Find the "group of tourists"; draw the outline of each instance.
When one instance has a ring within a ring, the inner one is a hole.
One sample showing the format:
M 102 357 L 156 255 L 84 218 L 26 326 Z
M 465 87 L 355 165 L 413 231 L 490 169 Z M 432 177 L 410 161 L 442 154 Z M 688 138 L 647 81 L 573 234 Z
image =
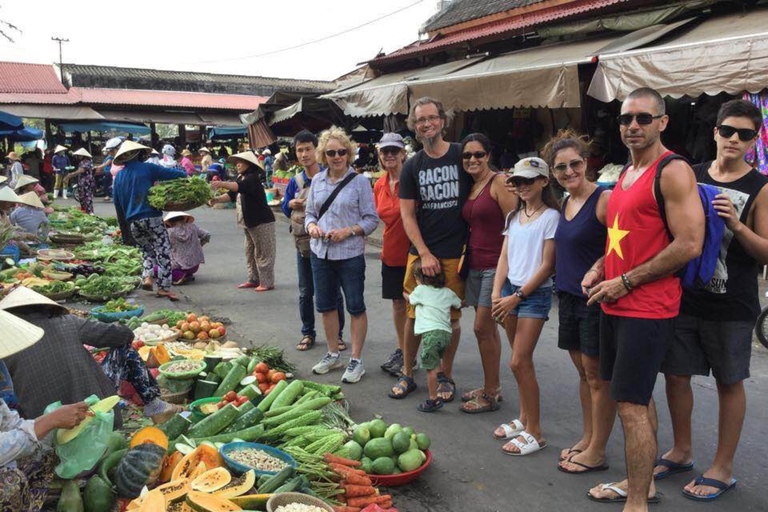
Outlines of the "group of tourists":
M 463 412 L 474 414 L 499 410 L 501 401 L 500 368 L 501 343 L 497 325 L 503 326 L 513 352 L 509 364 L 518 387 L 519 415 L 493 432 L 506 454 L 525 457 L 548 446 L 540 418 L 540 396 L 533 355 L 556 293 L 559 318 L 558 346 L 567 351 L 578 373 L 583 436 L 560 453 L 558 470 L 575 474 L 607 470 L 606 447 L 617 411 L 624 429 L 628 481 L 598 485 L 589 491 L 588 498 L 602 502 L 626 502 L 625 510 L 641 510 L 658 499 L 654 482 L 693 469 L 691 375 L 715 375 L 720 400 L 718 449 L 710 468 L 683 488 L 686 498 L 711 501 L 736 485 L 732 467 L 746 408 L 743 380 L 749 376 L 751 334 L 759 309 L 757 278 L 759 266 L 768 261 L 768 180 L 744 161 L 762 126 L 761 112 L 749 102 L 734 99 L 721 106 L 714 135 L 717 159 L 693 167 L 663 146 L 660 136 L 669 123 L 662 97 L 653 89 L 641 88 L 626 97 L 617 122 L 631 159 L 612 191 L 587 179 L 588 138 L 570 130 L 558 132 L 537 157 L 521 159 L 507 175 L 494 170 L 490 142 L 484 134 L 471 134 L 458 144 L 443 139 L 451 116 L 437 99 L 421 98 L 413 103 L 408 122 L 424 148 L 406 162 L 404 141 L 398 134 L 386 133 L 378 144 L 380 168 L 386 173 L 372 187 L 350 167 L 355 144 L 337 127 L 316 136 L 302 131 L 293 142 L 304 171 L 289 182 L 282 206 L 296 241 L 301 329 L 300 351 L 312 348 L 316 341 L 313 304 L 322 316 L 328 350 L 312 371 L 319 374 L 345 367 L 342 382 L 355 383 L 363 376 L 362 352 L 368 324 L 362 294 L 365 280 L 364 238 L 383 220 L 382 297 L 391 301 L 398 346 L 381 368 L 399 379 L 388 396 L 402 400 L 416 389 L 417 354 L 428 374 L 429 398 L 418 406 L 424 412 L 436 411 L 457 397 L 452 369 L 460 337 L 461 307 L 472 307 L 484 379 L 483 386 L 461 394 Z M 658 372 L 664 372 L 675 444 L 656 459 L 656 413 L 652 395 Z M 717 262 L 711 281 L 683 290 L 678 272 L 696 258 L 711 257 L 713 243 Z M 339 354 L 343 351 L 344 301 L 351 320 L 352 355 L 345 366 Z M 696 183 L 717 187 L 712 204 L 702 203 Z M 712 217 L 724 221 L 724 236 L 712 241 Z M 560 202 L 553 189 L 554 180 L 567 192 Z M 701 254 L 706 240 L 710 254 Z

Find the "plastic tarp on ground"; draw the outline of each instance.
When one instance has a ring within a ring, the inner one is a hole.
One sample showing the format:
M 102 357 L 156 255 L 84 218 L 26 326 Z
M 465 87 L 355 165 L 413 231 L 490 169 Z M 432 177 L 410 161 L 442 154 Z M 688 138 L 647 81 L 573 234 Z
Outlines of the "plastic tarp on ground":
M 59 123 L 59 127 L 66 132 L 88 132 L 92 131 L 99 132 L 120 132 L 144 135 L 151 134 L 150 128 L 144 125 L 125 123 L 106 121 L 96 121 L 92 122 Z
M 60 105 L 28 104 L 10 104 L 1 106 L 0 109 L 18 116 L 27 118 L 65 120 L 100 120 L 105 118 L 90 107 L 78 105 Z
M 632 90 L 642 86 L 654 88 L 663 95 L 677 98 L 684 96 L 696 97 L 702 94 L 715 95 L 720 93 L 739 94 L 745 91 L 756 93 L 768 86 L 768 9 L 762 8 L 743 13 L 708 19 L 685 33 L 655 46 L 627 52 L 600 54 L 598 66 L 588 90 L 589 95 L 603 102 L 609 102 L 615 99 L 623 100 Z
M 616 40 L 618 36 L 548 45 L 514 52 L 487 59 L 443 77 L 418 80 L 408 85 L 414 97 L 431 96 L 441 99 L 447 108 L 464 111 L 526 107 L 571 108 L 580 106 L 580 96 L 578 64 L 590 62 L 600 49 Z
M 15 130 L 0 130 L 0 139 L 4 138 L 14 142 L 30 142 L 39 140 L 44 137 L 44 132 L 41 130 L 29 127 L 25 127 Z
M 245 125 L 238 126 L 221 126 L 213 127 L 208 129 L 208 138 L 211 140 L 229 140 L 237 138 L 242 138 L 247 136 L 247 129 Z

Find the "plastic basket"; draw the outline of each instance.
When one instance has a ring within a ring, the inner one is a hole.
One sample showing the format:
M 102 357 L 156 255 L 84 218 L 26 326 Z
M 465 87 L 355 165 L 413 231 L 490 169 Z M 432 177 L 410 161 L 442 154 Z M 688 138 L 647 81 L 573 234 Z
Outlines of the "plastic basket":
M 203 398 L 195 401 L 190 404 L 189 409 L 191 413 L 190 419 L 195 423 L 204 419 L 207 415 L 200 411 L 200 407 L 205 404 L 214 403 L 218 403 L 223 399 L 220 397 L 209 397 L 207 398 Z
M 227 465 L 231 470 L 239 474 L 243 474 L 252 469 L 255 471 L 257 477 L 263 475 L 275 475 L 277 471 L 261 471 L 239 463 L 231 459 L 228 454 L 233 450 L 237 449 L 250 448 L 263 451 L 270 455 L 283 461 L 294 468 L 298 467 L 296 461 L 288 454 L 276 448 L 262 444 L 249 442 L 232 442 L 224 445 L 219 450 Z
M 16 264 L 19 261 L 21 254 L 19 247 L 15 245 L 9 244 L 0 250 L 0 255 L 4 258 L 9 258 L 13 259 Z
M 281 506 L 285 506 L 291 504 L 300 504 L 313 506 L 329 512 L 333 512 L 333 508 L 320 499 L 302 493 L 288 492 L 273 495 L 267 502 L 267 506 L 266 507 L 268 512 L 274 512 Z
M 430 465 L 432 461 L 432 456 L 430 450 L 425 450 L 426 460 L 420 467 L 412 471 L 393 475 L 376 475 L 370 474 L 368 475 L 374 485 L 388 487 L 403 485 L 411 482 L 417 479 Z
M 205 370 L 207 366 L 205 361 L 192 359 L 183 359 L 179 360 L 175 360 L 164 364 L 159 367 L 159 373 L 168 379 L 175 380 L 186 380 L 195 378 L 200 373 Z M 166 370 L 171 366 L 180 362 L 192 362 L 198 364 L 198 368 L 191 370 L 178 373 L 171 373 Z
M 134 316 L 141 316 L 144 312 L 144 307 L 140 306 L 132 310 L 120 312 L 107 312 L 102 310 L 107 306 L 98 306 L 90 311 L 91 316 L 105 323 L 112 323 L 124 319 L 130 318 Z

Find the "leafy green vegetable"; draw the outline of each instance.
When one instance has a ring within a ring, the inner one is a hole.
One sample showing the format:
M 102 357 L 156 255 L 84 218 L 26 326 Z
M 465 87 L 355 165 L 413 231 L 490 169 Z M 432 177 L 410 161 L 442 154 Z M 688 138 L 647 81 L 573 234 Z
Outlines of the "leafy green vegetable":
M 37 292 L 44 295 L 50 295 L 65 292 L 72 289 L 74 287 L 73 283 L 66 282 L 60 281 L 51 281 L 48 285 L 40 286 L 33 286 L 32 289 Z
M 102 309 L 103 312 L 118 312 L 131 311 L 137 309 L 138 305 L 128 303 L 123 297 L 117 299 L 111 300 L 105 304 L 105 305 Z
M 110 297 L 129 292 L 136 288 L 137 282 L 135 277 L 121 277 L 99 276 L 95 274 L 90 276 L 86 283 L 80 288 L 80 294 L 93 297 Z
M 162 182 L 150 188 L 148 199 L 150 205 L 155 208 L 163 211 L 169 203 L 189 203 L 206 204 L 212 197 L 212 195 L 210 187 L 206 180 L 198 177 L 192 177 L 190 178 L 181 178 Z

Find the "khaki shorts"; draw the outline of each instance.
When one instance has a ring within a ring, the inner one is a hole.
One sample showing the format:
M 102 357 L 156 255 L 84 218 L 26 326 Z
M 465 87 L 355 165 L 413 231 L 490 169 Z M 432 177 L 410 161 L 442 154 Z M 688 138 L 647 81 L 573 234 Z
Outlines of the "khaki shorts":
M 463 302 L 464 298 L 464 282 L 459 275 L 458 270 L 460 258 L 453 259 L 439 259 L 445 278 L 446 286 L 454 292 Z M 416 282 L 413 273 L 413 267 L 414 263 L 419 257 L 415 255 L 409 254 L 403 286 L 404 292 L 410 294 L 416 286 Z M 408 302 L 406 302 L 406 310 L 408 318 L 415 319 L 415 308 Z M 451 319 L 456 320 L 461 318 L 461 310 L 451 309 Z

